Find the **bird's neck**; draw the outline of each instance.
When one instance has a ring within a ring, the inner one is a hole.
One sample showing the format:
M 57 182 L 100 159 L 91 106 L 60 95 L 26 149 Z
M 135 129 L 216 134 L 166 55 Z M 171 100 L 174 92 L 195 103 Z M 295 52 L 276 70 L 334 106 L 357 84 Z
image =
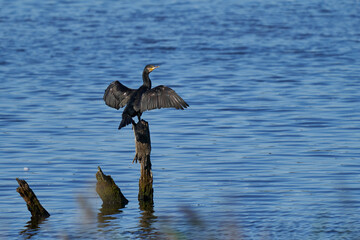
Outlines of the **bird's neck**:
M 149 77 L 149 73 L 145 72 L 143 72 L 143 86 L 145 86 L 149 88 L 151 88 L 151 81 Z

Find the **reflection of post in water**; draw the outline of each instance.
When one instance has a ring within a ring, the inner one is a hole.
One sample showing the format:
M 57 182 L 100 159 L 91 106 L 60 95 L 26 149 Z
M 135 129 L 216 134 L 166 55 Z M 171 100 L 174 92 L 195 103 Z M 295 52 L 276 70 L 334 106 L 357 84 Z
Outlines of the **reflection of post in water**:
M 135 124 L 134 123 L 133 127 L 135 138 L 135 147 L 136 153 L 133 162 L 139 161 L 141 165 L 140 167 L 141 171 L 141 175 L 139 181 L 139 190 L 138 199 L 140 203 L 140 208 L 148 208 L 153 206 L 153 189 L 152 185 L 153 181 L 153 177 L 151 169 L 151 163 L 150 158 L 151 146 L 149 126 L 147 122 L 142 120 Z
M 159 230 L 153 226 L 153 222 L 154 224 L 157 220 L 157 218 L 154 214 L 154 211 L 152 206 L 147 209 L 143 209 L 141 203 L 142 203 L 140 200 L 140 209 L 142 210 L 141 215 L 139 222 L 139 226 L 140 232 L 139 231 L 140 236 L 137 237 L 140 239 L 148 239 L 153 238 L 157 235 L 159 234 Z
M 118 214 L 122 214 L 120 213 L 124 212 L 120 209 L 104 207 L 103 206 L 100 210 L 100 211 L 97 216 L 97 218 L 99 225 L 100 228 L 107 228 L 105 227 L 111 226 L 111 222 L 112 220 L 116 220 L 118 217 L 117 213 Z
M 21 231 L 20 234 L 20 235 L 24 235 L 25 240 L 26 239 L 29 239 L 36 235 L 37 235 L 38 231 L 40 228 L 40 226 L 39 225 L 46 221 L 45 219 L 33 218 L 31 218 L 31 220 L 27 222 L 27 225 L 25 225 L 26 229 Z

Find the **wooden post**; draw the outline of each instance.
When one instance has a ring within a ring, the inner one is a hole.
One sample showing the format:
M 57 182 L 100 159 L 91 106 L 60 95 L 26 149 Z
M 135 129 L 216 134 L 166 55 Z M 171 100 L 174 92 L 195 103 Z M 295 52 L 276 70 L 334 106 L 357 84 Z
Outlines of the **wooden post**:
M 36 196 L 25 180 L 23 180 L 16 178 L 17 182 L 18 182 L 19 186 L 16 190 L 25 201 L 27 205 L 28 210 L 31 212 L 32 218 L 33 219 L 43 219 L 48 217 L 51 215 L 45 210 L 47 209 L 43 208 Z
M 98 167 L 98 171 L 96 174 L 97 183 L 96 186 L 96 191 L 99 195 L 100 197 L 103 201 L 103 207 L 120 208 L 124 207 L 128 202 L 129 201 L 125 198 L 120 189 L 115 183 L 111 177 L 110 175 L 105 175 L 102 171 L 100 167 Z
M 138 198 L 140 202 L 146 203 L 152 205 L 153 203 L 153 186 L 152 188 L 153 181 L 153 177 L 151 169 L 151 163 L 150 159 L 151 145 L 150 137 L 149 126 L 147 122 L 142 120 L 135 124 L 134 123 L 133 127 L 135 138 L 135 147 L 136 153 L 133 162 L 139 161 L 141 165 L 140 167 L 141 171 L 141 175 L 139 181 L 139 191 Z

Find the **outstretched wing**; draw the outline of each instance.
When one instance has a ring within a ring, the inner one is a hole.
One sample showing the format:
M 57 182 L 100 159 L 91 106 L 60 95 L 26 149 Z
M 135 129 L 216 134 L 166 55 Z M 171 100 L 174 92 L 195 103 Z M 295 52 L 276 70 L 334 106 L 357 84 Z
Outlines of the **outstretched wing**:
M 149 90 L 142 94 L 140 105 L 140 108 L 141 112 L 148 110 L 164 108 L 170 108 L 183 109 L 188 107 L 189 106 L 175 91 L 168 87 L 161 85 L 156 87 Z
M 118 109 L 125 106 L 134 92 L 136 91 L 135 89 L 131 89 L 125 86 L 118 81 L 114 81 L 109 85 L 105 91 L 103 98 L 106 104 L 107 105 L 114 108 Z

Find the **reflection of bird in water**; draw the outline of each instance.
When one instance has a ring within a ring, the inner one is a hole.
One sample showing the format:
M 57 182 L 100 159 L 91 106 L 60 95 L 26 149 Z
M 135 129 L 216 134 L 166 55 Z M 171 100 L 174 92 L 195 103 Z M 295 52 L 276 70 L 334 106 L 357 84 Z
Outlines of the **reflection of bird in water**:
M 131 123 L 135 124 L 132 117 L 138 116 L 139 122 L 141 116 L 144 111 L 148 110 L 164 108 L 170 108 L 183 109 L 189 106 L 175 91 L 168 87 L 162 85 L 152 88 L 151 87 L 151 81 L 148 74 L 158 67 L 150 64 L 145 67 L 143 73 L 143 85 L 137 89 L 131 89 L 125 86 L 118 81 L 112 82 L 105 91 L 103 99 L 108 106 L 118 109 L 123 107 L 126 105 L 122 115 L 122 120 L 119 126 L 119 129 Z

